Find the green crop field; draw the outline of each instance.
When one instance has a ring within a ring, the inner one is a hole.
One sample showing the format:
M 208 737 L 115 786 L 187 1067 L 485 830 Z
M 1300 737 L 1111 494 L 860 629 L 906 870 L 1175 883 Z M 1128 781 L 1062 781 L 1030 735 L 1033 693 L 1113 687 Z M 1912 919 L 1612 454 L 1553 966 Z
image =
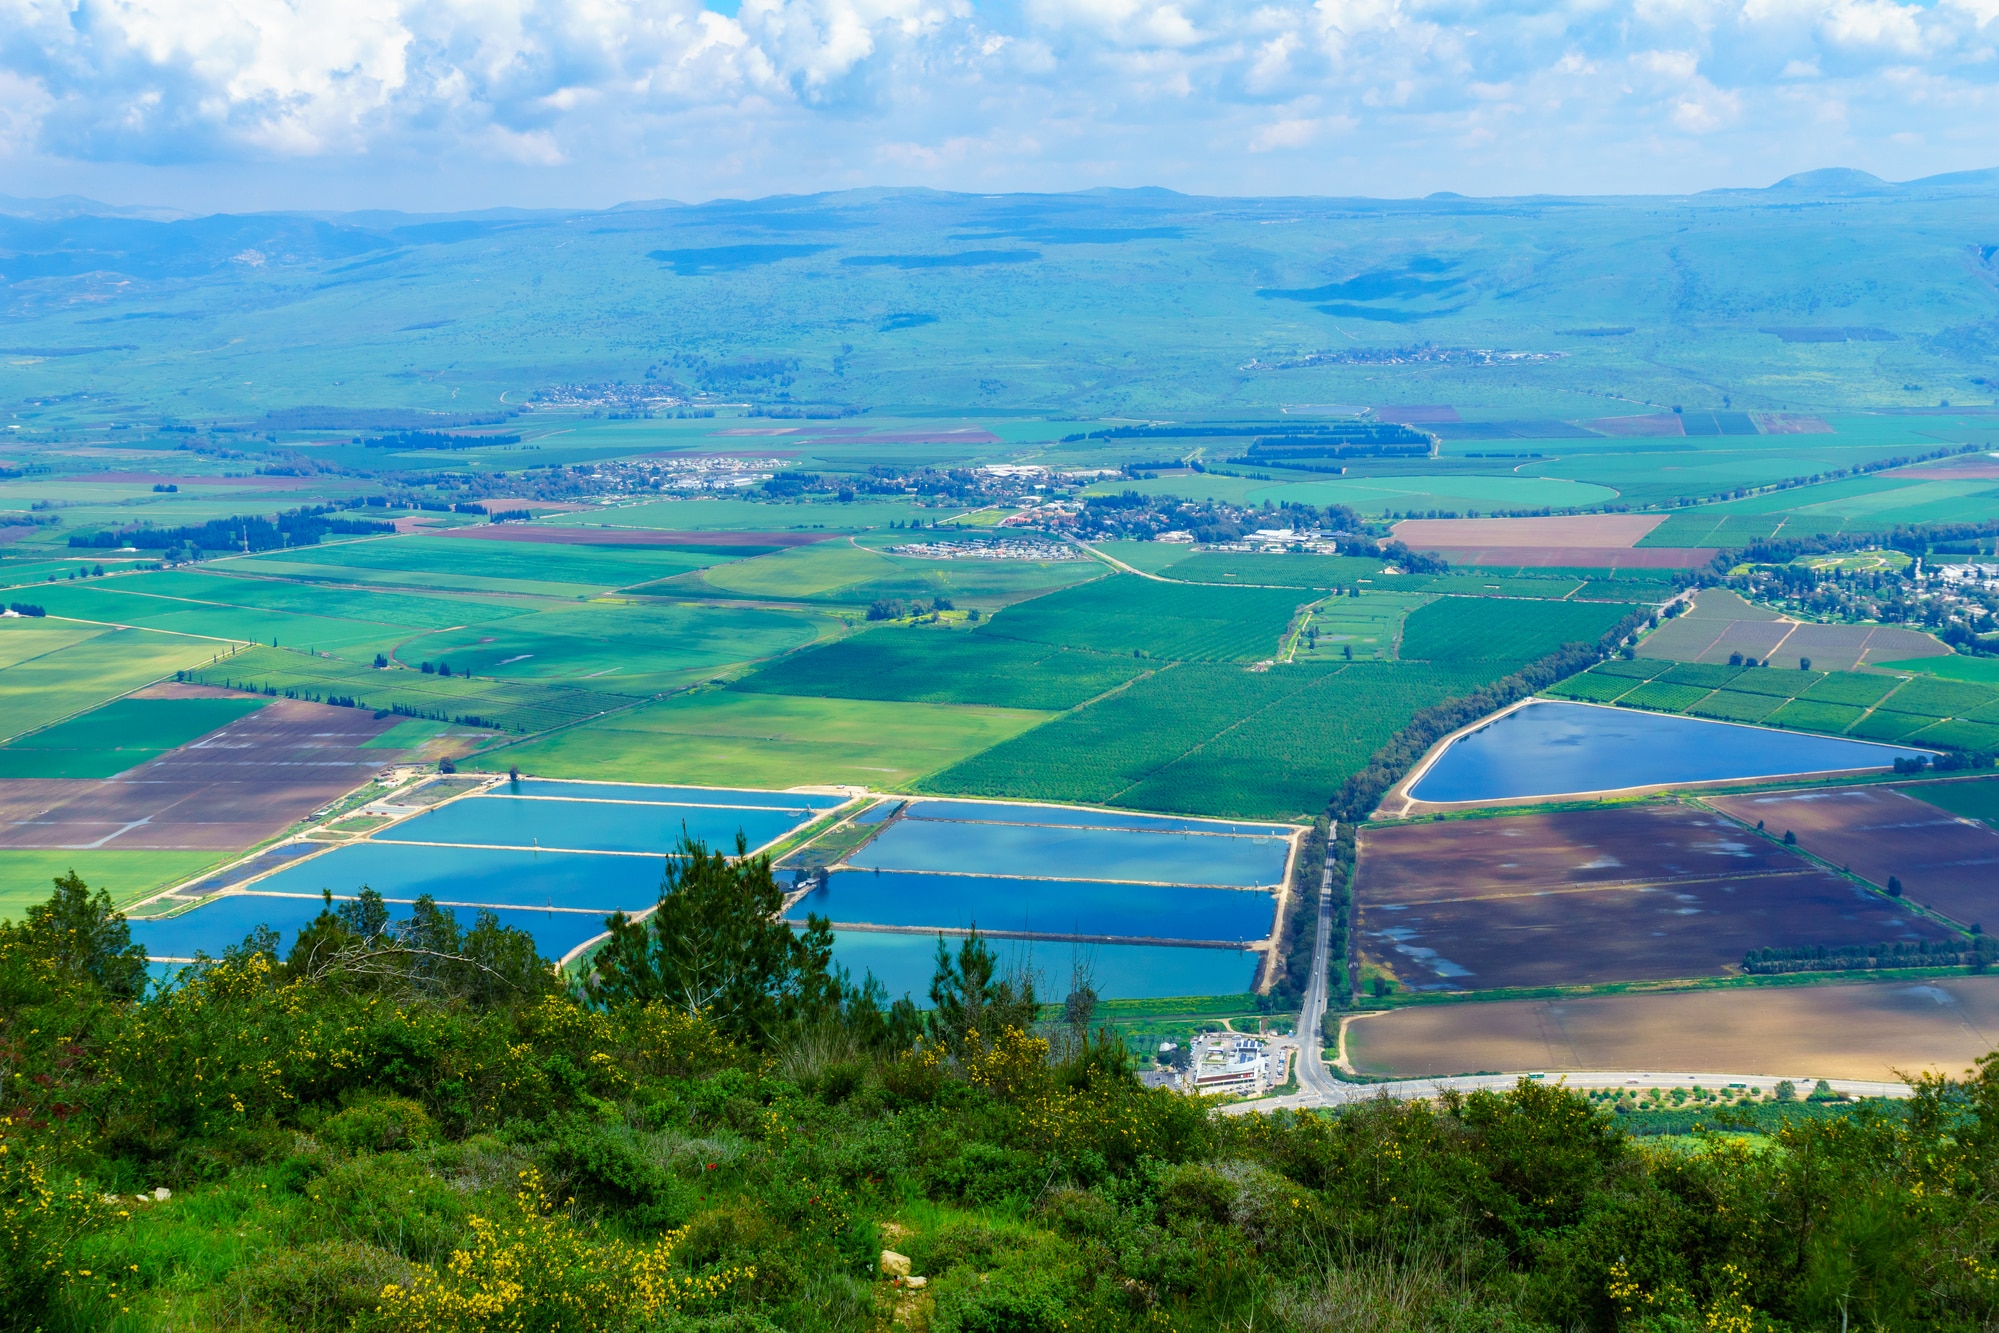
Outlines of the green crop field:
M 539 739 L 495 751 L 467 765 L 500 772 L 513 764 L 541 776 L 591 778 L 615 775 L 619 780 L 770 788 L 838 784 L 894 789 L 1010 738 L 1048 718 L 1044 712 L 953 705 L 794 697 L 713 689 L 678 696 Z
M 714 552 L 662 547 L 579 546 L 418 535 L 330 543 L 275 554 L 232 558 L 226 566 L 250 572 L 294 573 L 298 565 L 317 570 L 320 578 L 371 582 L 370 576 L 389 575 L 408 586 L 463 587 L 496 591 L 541 591 L 551 586 L 572 585 L 567 591 L 609 591 L 720 563 L 732 557 Z
M 1173 664 L 1099 701 L 924 780 L 922 789 L 942 793 L 1085 802 L 1238 817 L 1295 818 L 1316 815 L 1347 776 L 1419 708 L 1475 687 L 1498 672 L 1458 671 L 1394 664 L 1335 667 L 1277 666 L 1261 672 L 1223 664 Z
M 1438 600 L 1411 613 L 1406 620 L 1399 655 L 1403 660 L 1459 663 L 1482 660 L 1531 661 L 1572 642 L 1593 642 L 1637 608 L 1626 604 L 1553 602 L 1521 599 L 1451 597 Z
M 630 505 L 543 520 L 549 526 L 598 525 L 615 528 L 636 528 L 674 532 L 785 531 L 798 530 L 861 531 L 919 519 L 925 522 L 938 521 L 938 513 L 901 500 L 862 498 L 845 504 L 829 499 L 778 503 L 721 498 L 689 498 Z
M 1663 659 L 1610 660 L 1543 691 L 1549 697 L 1599 702 L 1719 719 L 1846 735 L 1868 740 L 1915 743 L 1965 751 L 1999 748 L 1999 688 L 1920 676 L 1907 678 L 1872 673 L 1799 671 L 1779 668 L 1737 668 L 1700 664 L 1675 664 Z
M 971 704 L 1020 709 L 1058 711 L 1075 707 L 1153 668 L 1131 658 L 973 633 L 953 627 L 911 626 L 875 629 L 775 661 L 737 684 L 737 689 L 773 694 Z
M 349 650 L 370 657 L 380 644 L 391 643 L 407 634 L 387 624 L 289 613 L 258 608 L 209 604 L 126 592 L 112 586 L 79 583 L 57 586 L 37 595 L 50 614 L 100 624 L 135 626 L 223 642 L 274 642 L 308 649 Z
M 0 741 L 44 726 L 211 659 L 218 647 L 210 642 L 134 629 L 110 630 L 77 637 L 73 628 L 43 627 L 43 621 L 0 620 L 0 658 L 13 657 L 0 673 Z
M 415 669 L 378 669 L 341 659 L 311 656 L 280 648 L 256 647 L 186 672 L 187 681 L 320 701 L 336 697 L 354 699 L 354 706 L 375 710 L 393 710 L 441 720 L 477 719 L 467 725 L 483 725 L 505 731 L 534 732 L 583 720 L 628 705 L 636 700 L 605 691 L 547 684 L 425 674 Z
M 1977 819 L 1999 829 L 1999 778 L 1987 778 L 1924 783 L 1902 788 L 1909 794 L 1937 807 L 1966 818 Z
M 121 906 L 160 889 L 176 884 L 233 857 L 212 850 L 0 849 L 0 919 L 19 920 L 26 907 L 48 901 L 52 880 L 73 870 L 94 890 L 102 887 Z
M 264 705 L 261 699 L 194 698 L 190 699 L 121 699 L 0 746 L 0 778 L 101 778 L 111 776 L 219 728 Z
M 1881 669 L 1922 674 L 1944 679 L 1976 683 L 1999 687 L 1999 657 L 1974 657 L 1955 655 L 1880 663 Z
M 513 681 L 556 682 L 629 694 L 653 694 L 715 671 L 792 651 L 840 627 L 824 616 L 770 608 L 696 604 L 642 605 L 592 603 L 559 607 L 495 623 L 424 635 L 399 645 L 392 657 L 406 667 L 441 661 L 477 677 Z
M 1114 559 L 1145 573 L 1168 573 L 1173 567 L 1194 557 L 1195 553 L 1191 545 L 1153 541 L 1114 540 L 1095 542 L 1093 548 Z
M 878 599 L 934 601 L 937 597 L 989 609 L 1105 575 L 1104 565 L 1087 559 L 1045 562 L 1025 561 L 935 560 L 896 556 L 870 546 L 841 541 L 785 550 L 631 590 L 652 595 L 746 598 L 865 606 Z M 909 534 L 898 541 L 920 541 L 918 534 Z
M 1163 576 L 1184 582 L 1271 586 L 1324 590 L 1351 585 L 1357 579 L 1369 579 L 1381 573 L 1382 561 L 1378 558 L 1294 554 L 1202 553 L 1192 554 L 1163 568 Z
M 529 610 L 515 602 L 492 599 L 423 596 L 383 591 L 312 586 L 275 578 L 227 576 L 193 571 L 175 570 L 126 576 L 109 585 L 119 591 L 324 617 L 331 617 L 426 629 L 439 629 L 506 618 Z
M 1166 583 L 1120 574 L 1011 607 L 977 632 L 993 636 L 1160 659 L 1191 660 L 1255 660 L 1274 656 L 1281 636 L 1300 606 L 1312 600 L 1308 593 L 1288 589 L 1234 588 Z

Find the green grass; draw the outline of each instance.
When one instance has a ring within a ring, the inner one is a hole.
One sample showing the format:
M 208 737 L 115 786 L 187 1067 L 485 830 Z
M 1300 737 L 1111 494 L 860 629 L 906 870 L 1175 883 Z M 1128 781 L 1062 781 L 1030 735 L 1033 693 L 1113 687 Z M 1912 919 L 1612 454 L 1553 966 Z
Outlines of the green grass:
M 1999 688 L 1999 657 L 1973 657 L 1953 655 L 1876 664 L 1887 670 L 1917 673 L 1943 679 L 1990 685 Z
M 332 650 L 367 644 L 371 656 L 375 646 L 406 634 L 389 625 L 255 608 L 207 604 L 124 592 L 109 581 L 60 585 L 38 597 L 50 614 L 96 623 L 134 626 L 228 642 L 260 642 Z
M 1023 561 L 937 560 L 890 555 L 871 546 L 840 542 L 787 550 L 634 589 L 650 595 L 736 598 L 864 606 L 881 599 L 932 601 L 940 596 L 962 605 L 989 609 L 1105 575 L 1107 567 L 1091 559 L 1046 562 Z M 879 542 L 922 542 L 937 539 L 930 534 L 911 532 L 871 537 Z
M 1355 664 L 1345 667 L 1278 666 L 1259 672 L 1224 664 L 1174 664 L 1108 697 L 924 780 L 923 790 L 946 793 L 1085 802 L 1238 817 L 1297 818 L 1315 816 L 1337 789 L 1416 709 L 1477 687 L 1495 672 L 1394 664 Z
M 9 739 L 97 705 L 188 668 L 208 662 L 217 648 L 211 643 L 137 629 L 110 630 L 77 637 L 74 627 L 47 627 L 38 620 L 0 620 L 0 660 L 14 659 L 0 670 L 0 739 Z
M 1254 486 L 1245 493 L 1249 503 L 1287 502 L 1317 505 L 1346 504 L 1366 515 L 1438 509 L 1463 512 L 1469 508 L 1488 513 L 1513 509 L 1584 507 L 1617 499 L 1617 492 L 1607 487 L 1564 479 L 1505 475 L 1442 475 L 1426 476 L 1381 476 Z
M 1103 541 L 1092 544 L 1101 552 L 1136 569 L 1149 573 L 1165 573 L 1195 554 L 1191 545 L 1148 541 Z
M 1962 719 L 1950 719 L 1936 723 L 1910 734 L 1909 738 L 1914 744 L 1966 751 L 1988 751 L 1999 750 L 1999 725 Z
M 806 698 L 711 689 L 678 696 L 541 739 L 499 750 L 465 766 L 503 772 L 511 764 L 539 776 L 777 788 L 817 784 L 851 784 L 891 790 L 1015 736 L 1049 717 L 1044 712 L 935 704 Z
M 1833 673 L 1817 672 L 1765 667 L 1745 668 L 1729 682 L 1729 688 L 1734 692 L 1771 695 L 1780 698 L 1793 698 L 1806 693 Z
M 1586 591 L 1585 581 L 1570 577 L 1521 577 L 1473 572 L 1456 572 L 1432 577 L 1423 586 L 1424 591 L 1439 594 L 1563 600 Z M 1633 595 L 1636 589 L 1599 583 L 1590 600 L 1622 601 Z
M 1875 705 L 1899 683 L 1892 677 L 1851 672 L 1833 672 L 1809 687 L 1799 698 L 1813 703 L 1847 705 L 1865 708 Z
M 1672 664 L 1664 660 L 1639 658 L 1629 659 L 1614 658 L 1605 661 L 1592 668 L 1593 673 L 1639 681 L 1653 679 L 1663 674 Z
M 1637 608 L 1620 603 L 1574 603 L 1508 599 L 1454 597 L 1441 599 L 1411 613 L 1406 621 L 1399 656 L 1404 660 L 1461 663 L 1485 660 L 1527 661 L 1539 658 L 1571 642 L 1593 642 Z
M 1542 692 L 1548 697 L 1599 703 L 1611 703 L 1631 690 L 1639 683 L 1631 678 L 1585 671 L 1562 681 Z
M 880 628 L 781 658 L 737 684 L 740 690 L 775 694 L 965 704 L 1057 711 L 1077 706 L 1151 668 L 1135 659 L 972 633 L 951 627 L 911 626 Z
M 445 660 L 456 671 L 470 670 L 476 677 L 520 682 L 561 683 L 628 694 L 653 694 L 731 666 L 771 657 L 809 644 L 825 630 L 839 628 L 823 616 L 771 608 L 686 604 L 649 605 L 592 603 L 546 610 L 491 624 L 424 635 L 401 644 L 392 656 L 406 667 Z
M 1310 594 L 1287 589 L 1239 588 L 1171 584 L 1120 574 L 1010 607 L 978 632 L 990 636 L 1168 660 L 1251 661 L 1274 656 L 1286 625 Z
M 529 733 L 576 722 L 624 705 L 630 700 L 607 692 L 569 688 L 565 686 L 427 674 L 411 669 L 377 669 L 339 659 L 312 656 L 259 646 L 187 673 L 189 681 L 315 700 L 349 696 L 360 707 L 378 710 L 401 709 L 417 716 L 456 720 L 473 717 L 497 729 Z
M 1351 647 L 1354 657 L 1363 660 L 1393 660 L 1407 614 L 1431 600 L 1426 593 L 1370 592 L 1361 595 L 1329 597 L 1315 607 L 1308 627 L 1317 631 L 1316 644 L 1301 638 L 1296 644 L 1295 661 L 1337 664 L 1349 660 L 1345 651 Z
M 1847 734 L 1859 739 L 1887 742 L 1899 742 L 1934 724 L 1935 718 L 1877 710 L 1871 712 L 1850 727 Z
M 114 775 L 215 730 L 263 706 L 262 699 L 127 699 L 118 700 L 16 740 L 0 748 L 0 778 L 102 778 Z
M 1966 818 L 1977 819 L 1999 829 L 1999 778 L 1983 778 L 1974 780 L 1925 783 L 1902 788 L 1909 794 L 1939 808 Z
M 182 850 L 36 849 L 0 848 L 0 917 L 18 921 L 26 907 L 48 900 L 52 880 L 73 869 L 92 889 L 103 888 L 120 905 L 190 877 L 215 864 L 232 858 L 234 854 L 209 850 Z
M 1742 674 L 1743 668 L 1724 665 L 1702 664 L 1676 664 L 1655 679 L 1669 684 L 1699 686 L 1711 689 L 1720 689 Z

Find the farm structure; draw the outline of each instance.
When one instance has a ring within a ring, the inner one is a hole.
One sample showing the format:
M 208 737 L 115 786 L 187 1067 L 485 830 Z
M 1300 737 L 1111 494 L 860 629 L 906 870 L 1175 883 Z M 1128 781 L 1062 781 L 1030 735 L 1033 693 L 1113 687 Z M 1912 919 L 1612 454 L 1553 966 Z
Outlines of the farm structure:
M 1741 972 L 1744 955 L 1752 949 L 1942 943 L 1954 937 L 1947 929 L 1710 812 L 1678 803 L 1662 802 L 1616 808 L 1367 828 L 1361 831 L 1355 893 L 1362 971 L 1419 991 L 1471 991 L 1729 976 Z
M 279 698 L 211 733 L 105 780 L 27 779 L 0 781 L 0 848 L 242 849 L 269 838 L 402 756 L 399 750 L 370 747 L 370 743 L 396 723 L 359 710 Z M 154 689 L 169 697 L 221 693 L 167 683 Z
M 1641 548 L 1637 544 L 1664 520 L 1664 515 L 1603 514 L 1517 518 L 1408 519 L 1394 525 L 1393 536 L 1416 550 L 1437 552 L 1454 565 L 1489 567 L 1616 568 L 1693 569 L 1709 563 L 1715 552 L 1700 548 Z
M 1802 849 L 1886 888 L 1893 879 L 1906 897 L 1965 925 L 1999 924 L 1999 832 L 1919 799 L 1938 783 L 1906 787 L 1873 786 L 1713 797 L 1706 803 L 1750 825 L 1761 821 L 1767 830 L 1794 832 Z
M 1417 1006 L 1353 1017 L 1346 1024 L 1345 1051 L 1354 1070 L 1372 1076 L 1418 1077 L 1490 1070 L 1503 1072 L 1617 1070 L 1894 1080 L 1924 1071 L 1960 1076 L 1999 1042 L 1999 976 L 1956 976 L 1910 984 L 1906 981 L 1791 987 L 1752 987 Z
M 1643 657 L 1705 663 L 1727 663 L 1732 653 L 1793 669 L 1808 659 L 1819 669 L 1853 670 L 1865 664 L 1947 655 L 1950 649 L 1926 633 L 1888 626 L 1803 623 L 1750 603 L 1728 589 L 1703 589 L 1689 613 L 1664 623 L 1644 639 L 1636 651 Z

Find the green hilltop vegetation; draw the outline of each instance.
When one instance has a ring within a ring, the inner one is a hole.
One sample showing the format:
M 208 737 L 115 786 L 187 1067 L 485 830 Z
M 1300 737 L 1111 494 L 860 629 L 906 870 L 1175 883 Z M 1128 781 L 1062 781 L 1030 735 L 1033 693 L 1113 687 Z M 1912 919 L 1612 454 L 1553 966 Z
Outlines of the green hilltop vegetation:
M 1999 1103 L 1989 1063 L 1960 1081 L 1924 1076 L 1905 1105 L 1776 1102 L 1635 1114 L 1545 1083 L 1415 1103 L 1367 1099 L 1337 1114 L 1216 1115 L 1199 1099 L 1139 1085 L 1123 1040 L 1099 1026 L 1086 985 L 1050 1005 L 975 936 L 939 953 L 927 1013 L 827 974 L 824 926 L 798 934 L 770 918 L 781 892 L 761 858 L 732 864 L 695 846 L 686 868 L 670 872 L 654 923 L 618 927 L 589 985 L 565 992 L 520 934 L 483 919 L 468 929 L 424 899 L 401 921 L 371 898 L 327 910 L 283 959 L 258 937 L 141 1003 L 145 964 L 107 898 L 70 874 L 18 924 L 0 924 L 0 980 L 16 1086 L 0 1159 L 0 1269 L 10 1326 L 41 1329 L 527 1330 L 700 1333 L 909 1328 L 1054 1333 L 1058 1330 L 1410 1327 L 1469 1330 L 1821 1328 L 1840 1318 L 1883 1330 L 1976 1330 L 1999 1313 L 1991 1267 Z M 695 1014 L 679 998 L 701 977 L 730 977 Z

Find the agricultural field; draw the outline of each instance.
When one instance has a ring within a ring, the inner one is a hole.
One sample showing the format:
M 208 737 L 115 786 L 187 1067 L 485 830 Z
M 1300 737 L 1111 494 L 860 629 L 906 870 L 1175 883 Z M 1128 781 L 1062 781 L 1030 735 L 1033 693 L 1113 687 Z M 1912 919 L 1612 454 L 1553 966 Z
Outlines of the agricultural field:
M 1428 594 L 1393 591 L 1368 591 L 1329 597 L 1315 605 L 1305 627 L 1317 633 L 1294 640 L 1292 660 L 1303 663 L 1335 663 L 1354 660 L 1395 660 L 1408 613 L 1432 601 Z
M 932 602 L 939 598 L 990 611 L 1038 594 L 1104 576 L 1104 566 L 1088 559 L 1053 561 L 943 561 L 893 555 L 871 544 L 842 540 L 778 552 L 631 589 L 633 593 L 667 597 L 755 599 L 777 602 L 809 602 L 864 607 L 880 599 Z M 910 541 L 910 534 L 874 535 L 869 541 L 885 545 Z
M 264 700 L 244 697 L 148 697 L 130 696 L 0 745 L 0 779 L 33 778 L 101 778 L 113 776 L 218 729 L 263 706 Z
M 238 557 L 220 563 L 223 568 L 317 582 L 337 582 L 363 586 L 535 594 L 571 597 L 592 595 L 657 580 L 739 557 L 725 548 L 576 546 L 465 540 L 442 536 L 414 535 L 343 541 L 270 554 Z
M 151 850 L 55 849 L 0 847 L 0 919 L 18 921 L 28 907 L 47 902 L 52 880 L 73 871 L 94 889 L 102 887 L 120 907 L 198 874 L 230 855 L 212 850 Z
M 1058 592 L 1010 608 L 977 632 L 986 635 L 1153 659 L 1219 661 L 1253 661 L 1273 658 L 1286 627 L 1312 596 L 1292 589 L 1242 588 L 1168 584 L 1127 575 L 1116 575 Z
M 1937 1073 L 1959 1078 L 1999 1042 L 1999 976 L 1954 976 L 1922 981 L 1711 989 L 1415 1006 L 1356 1016 L 1345 1023 L 1345 1049 L 1355 1070 L 1375 1077 L 1416 1077 L 1481 1071 L 1548 1072 L 1615 1070 L 1764 1075 L 1808 1081 L 1823 1077 L 1893 1082 L 1906 1074 Z
M 564 685 L 428 674 L 409 666 L 381 669 L 329 656 L 313 656 L 280 648 L 256 647 L 185 671 L 184 679 L 193 683 L 315 701 L 349 699 L 354 709 L 396 713 L 522 734 L 574 723 L 637 702 L 635 698 L 600 689 L 582 689 Z
M 1962 784 L 1989 804 L 1989 787 L 1980 793 L 1974 784 L 1937 781 L 1898 787 L 1823 788 L 1800 792 L 1713 796 L 1705 803 L 1747 825 L 1760 825 L 1771 833 L 1795 834 L 1800 849 L 1888 890 L 1895 879 L 1904 897 L 1968 927 L 1999 920 L 1999 831 L 1961 816 L 1944 804 Z
M 1978 820 L 1999 829 L 1999 781 L 1989 778 L 1974 779 L 1933 782 L 1909 787 L 1907 791 L 1927 803 L 1966 819 Z
M 1275 666 L 1257 673 L 1232 665 L 1188 662 L 1168 665 L 1097 702 L 933 776 L 921 785 L 925 791 L 1023 799 L 1085 802 L 1217 816 L 1309 819 L 1321 810 L 1328 795 L 1418 709 L 1467 691 L 1504 671 L 1457 670 L 1414 665 L 1357 663 L 1341 667 Z
M 736 684 L 741 690 L 773 694 L 967 704 L 1048 711 L 1074 708 L 1154 668 L 1131 658 L 980 634 L 948 626 L 900 626 L 875 629 L 776 660 Z
M 1691 611 L 1662 623 L 1639 643 L 1639 656 L 1689 662 L 1726 663 L 1733 653 L 1781 667 L 1797 667 L 1808 658 L 1819 670 L 1845 670 L 1926 656 L 1947 656 L 1950 649 L 1926 633 L 1890 626 L 1805 623 L 1749 602 L 1726 588 L 1705 588 L 1699 593 Z
M 1469 992 L 1720 977 L 1738 974 L 1750 949 L 1949 941 L 1953 932 L 1710 812 L 1672 802 L 1605 809 L 1372 827 L 1361 832 L 1354 892 L 1364 987 L 1380 978 L 1384 991 Z
M 1953 750 L 1983 750 L 1999 747 L 1999 687 L 1922 676 L 1892 676 L 1876 673 L 1672 663 L 1669 659 L 1640 657 L 1636 660 L 1603 662 L 1544 691 L 1544 696 L 1848 736 L 1857 739 Z
M 1524 599 L 1452 597 L 1434 601 L 1408 615 L 1399 652 L 1402 660 L 1459 663 L 1483 661 L 1527 661 L 1542 657 L 1571 642 L 1594 642 L 1639 608 L 1628 604 L 1560 602 Z
M 803 784 L 842 784 L 892 790 L 1003 742 L 1047 719 L 1048 712 L 958 705 L 796 697 L 707 688 L 652 703 L 521 744 L 486 752 L 464 767 L 503 772 L 512 764 L 537 775 L 561 778 L 602 778 L 615 774 L 620 780 L 780 788 Z
M 81 712 L 179 671 L 209 662 L 219 646 L 209 641 L 136 629 L 101 630 L 97 628 L 23 619 L 0 621 L 0 740 L 9 739 Z

